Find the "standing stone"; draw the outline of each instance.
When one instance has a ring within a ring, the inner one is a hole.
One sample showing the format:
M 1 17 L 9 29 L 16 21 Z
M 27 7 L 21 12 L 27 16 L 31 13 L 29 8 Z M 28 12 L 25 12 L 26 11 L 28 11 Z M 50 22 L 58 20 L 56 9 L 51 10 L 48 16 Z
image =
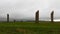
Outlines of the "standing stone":
M 14 21 L 15 22 L 16 22 L 15 18 Z
M 35 22 L 38 23 L 39 23 L 39 11 L 38 9 L 35 15 Z
M 9 22 L 9 14 L 7 14 L 7 22 Z
M 54 11 L 52 11 L 51 14 L 51 22 L 53 22 L 54 15 Z

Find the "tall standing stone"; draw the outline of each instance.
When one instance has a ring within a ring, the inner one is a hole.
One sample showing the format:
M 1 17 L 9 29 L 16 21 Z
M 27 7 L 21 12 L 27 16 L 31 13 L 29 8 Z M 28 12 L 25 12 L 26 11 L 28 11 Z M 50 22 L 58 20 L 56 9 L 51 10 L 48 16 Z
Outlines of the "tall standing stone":
M 53 22 L 54 15 L 54 11 L 52 11 L 51 14 L 51 22 Z
M 35 15 L 35 22 L 38 23 L 39 23 L 39 11 L 38 9 Z
M 7 14 L 7 22 L 9 22 L 9 14 Z

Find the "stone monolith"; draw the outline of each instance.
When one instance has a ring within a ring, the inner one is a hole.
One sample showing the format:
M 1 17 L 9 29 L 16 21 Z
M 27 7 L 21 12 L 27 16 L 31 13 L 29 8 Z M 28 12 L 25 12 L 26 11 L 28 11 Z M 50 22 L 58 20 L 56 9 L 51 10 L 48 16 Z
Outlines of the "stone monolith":
M 39 23 L 39 11 L 38 9 L 35 15 L 35 22 L 38 23 Z

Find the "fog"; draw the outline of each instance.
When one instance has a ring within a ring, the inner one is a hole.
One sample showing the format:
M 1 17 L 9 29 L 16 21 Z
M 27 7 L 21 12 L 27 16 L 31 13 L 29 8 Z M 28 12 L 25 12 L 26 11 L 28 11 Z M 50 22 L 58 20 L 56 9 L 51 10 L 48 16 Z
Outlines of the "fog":
M 35 17 L 35 13 L 38 9 L 39 11 L 39 15 L 40 17 L 38 18 L 50 18 L 50 14 L 52 10 L 54 10 L 54 14 L 55 18 L 59 18 L 60 16 L 59 17 L 60 11 L 60 0 L 0 0 L 0 20 L 2 18 L 6 18 L 7 13 L 9 13 L 10 18 L 15 19 L 27 19 L 31 18 L 31 19 Z

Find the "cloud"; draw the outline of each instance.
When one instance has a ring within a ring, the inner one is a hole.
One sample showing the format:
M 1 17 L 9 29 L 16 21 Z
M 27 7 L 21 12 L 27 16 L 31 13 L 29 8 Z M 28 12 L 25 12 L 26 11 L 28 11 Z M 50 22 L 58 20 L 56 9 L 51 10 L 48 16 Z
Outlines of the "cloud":
M 55 12 L 55 17 L 56 15 L 57 17 L 59 12 L 56 11 L 60 11 L 59 8 L 60 10 L 60 3 L 59 5 L 60 1 L 58 0 L 0 0 L 0 16 L 5 17 L 6 19 L 6 14 L 9 13 L 11 18 L 16 18 L 14 17 L 19 18 L 25 18 L 29 17 L 27 18 L 34 17 L 35 17 L 35 13 L 38 9 L 40 12 L 40 17 L 49 17 L 50 15 L 50 13 L 53 9 Z

